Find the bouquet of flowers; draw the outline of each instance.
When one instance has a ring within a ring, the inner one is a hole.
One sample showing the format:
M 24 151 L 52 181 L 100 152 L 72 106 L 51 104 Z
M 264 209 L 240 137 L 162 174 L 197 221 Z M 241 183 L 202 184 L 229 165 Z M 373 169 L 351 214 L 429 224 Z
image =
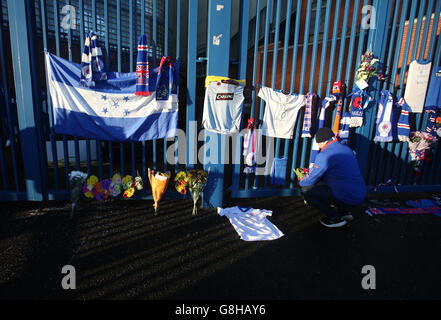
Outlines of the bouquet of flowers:
M 308 174 L 308 172 L 309 172 L 307 168 L 297 168 L 293 170 L 297 177 L 299 181 L 304 178 L 304 176 Z
M 95 186 L 99 181 L 98 177 L 94 176 L 96 175 L 92 175 L 84 182 L 82 190 L 84 194 L 87 198 L 94 198 L 95 196 L 92 192 L 92 191 Z
M 96 185 L 92 188 L 91 192 L 94 196 L 96 200 L 101 201 L 103 201 L 107 199 L 110 193 L 109 188 L 111 183 L 111 179 L 105 179 L 101 181 L 95 184 Z
M 379 62 L 379 59 L 374 58 L 373 53 L 368 51 L 364 54 L 363 54 L 361 59 L 360 64 L 356 72 L 356 83 L 358 87 L 362 90 L 368 87 L 368 82 L 371 77 L 378 77 L 379 80 L 384 80 L 384 74 L 378 74 L 378 69 L 375 65 Z
M 82 188 L 85 181 L 87 177 L 87 174 L 79 171 L 73 171 L 69 173 L 69 177 L 71 190 L 72 212 L 71 210 L 70 218 L 72 218 L 76 205 L 80 198 L 82 192 Z
M 208 177 L 208 173 L 202 170 L 197 170 L 193 169 L 186 172 L 182 171 L 177 174 L 175 178 L 175 187 L 178 192 L 182 194 L 187 194 L 187 187 L 192 194 L 193 202 L 194 202 L 192 215 L 197 215 L 197 202 L 199 199 L 200 195 L 204 189 L 207 183 Z
M 156 175 L 154 171 L 149 168 L 148 171 L 148 177 L 151 185 L 153 198 L 154 198 L 154 203 L 155 215 L 159 214 L 158 213 L 158 204 L 160 200 L 165 192 L 170 178 L 170 172 L 166 173 L 157 172 Z
M 411 158 L 411 162 L 415 175 L 418 176 L 421 174 L 422 166 L 425 160 L 428 161 L 428 154 L 429 150 L 436 141 L 436 138 L 429 133 L 420 131 L 410 132 L 410 138 L 409 147 Z

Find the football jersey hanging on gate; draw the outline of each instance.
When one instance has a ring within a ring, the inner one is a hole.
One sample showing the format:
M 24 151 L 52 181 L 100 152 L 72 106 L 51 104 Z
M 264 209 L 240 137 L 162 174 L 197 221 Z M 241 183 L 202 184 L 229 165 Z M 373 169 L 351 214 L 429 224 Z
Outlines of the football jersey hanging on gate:
M 207 86 L 205 94 L 204 106 L 202 124 L 206 130 L 223 134 L 235 134 L 239 133 L 242 118 L 243 102 L 244 101 L 243 90 L 244 86 L 238 83 L 236 84 L 227 83 L 221 81 L 217 82 L 212 82 Z
M 262 128 L 262 134 L 268 136 L 279 138 L 292 139 L 295 125 L 297 118 L 298 112 L 306 103 L 306 99 L 305 95 L 284 94 L 267 87 L 261 87 L 258 96 L 263 99 L 266 103 L 265 113 L 264 114 Z

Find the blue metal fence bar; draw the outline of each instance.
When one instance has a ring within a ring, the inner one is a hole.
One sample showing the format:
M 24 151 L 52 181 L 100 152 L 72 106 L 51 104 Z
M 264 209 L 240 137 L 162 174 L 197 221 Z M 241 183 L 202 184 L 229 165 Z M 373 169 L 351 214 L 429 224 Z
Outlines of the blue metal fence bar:
M 280 21 L 281 5 L 281 1 L 277 0 L 275 30 L 274 34 L 273 49 L 272 73 L 271 82 L 271 88 L 275 90 L 275 85 L 277 73 L 278 46 L 280 29 Z M 278 137 L 276 140 L 276 149 L 274 154 L 277 158 L 279 153 L 280 147 L 280 140 Z M 268 157 L 268 149 L 267 151 L 267 155 L 265 167 L 265 171 L 268 172 L 269 166 L 272 162 Z M 264 177 L 264 188 L 266 188 L 268 181 L 267 174 Z M 270 148 L 273 148 L 272 144 Z
M 389 171 L 390 165 L 393 160 L 396 166 L 399 156 L 395 154 L 397 149 L 399 150 L 402 143 L 400 142 L 393 142 L 385 144 L 379 143 L 382 149 L 380 154 L 379 161 L 378 163 L 383 165 L 384 169 L 381 176 L 381 181 L 387 181 L 389 177 L 393 178 L 393 175 L 389 175 Z M 392 48 L 393 43 L 398 10 L 399 5 L 395 5 L 394 16 L 392 26 L 392 32 L 389 43 L 389 48 Z M 387 61 L 390 61 L 391 57 L 393 54 L 389 49 Z M 386 156 L 385 162 L 381 161 L 380 159 L 384 158 Z M 395 159 L 392 160 L 392 155 L 395 155 Z M 401 42 L 397 45 L 399 45 L 401 50 Z M 379 172 L 379 168 L 377 166 L 377 172 Z M 394 166 L 392 166 L 392 170 L 394 170 Z M 375 185 L 379 182 L 375 181 Z M 396 51 L 400 53 L 400 50 Z M 393 94 L 393 88 L 391 91 Z M 377 179 L 379 175 L 376 175 Z M 386 155 L 384 155 L 385 151 Z
M 409 55 L 409 51 L 413 30 L 414 21 L 416 13 L 417 6 L 417 2 L 413 0 L 410 15 L 408 21 L 409 21 L 408 26 L 404 51 L 400 73 L 399 82 L 399 90 L 396 92 L 399 94 L 404 93 L 403 86 L 406 73 L 407 69 L 407 63 Z M 407 144 L 404 144 L 402 150 L 402 157 L 404 160 L 403 153 L 405 154 L 407 150 Z M 403 176 L 404 172 L 409 170 L 400 170 L 400 178 L 399 180 L 400 182 Z
M 345 3 L 344 14 L 342 26 L 342 29 L 340 37 L 340 46 L 338 62 L 337 66 L 337 72 L 336 76 L 335 81 L 340 81 L 343 79 L 341 79 L 343 64 L 344 55 L 346 38 L 347 28 L 349 16 L 349 12 L 351 0 L 346 0 Z M 334 122 L 335 116 L 336 112 L 335 112 L 337 108 L 335 108 L 333 113 L 332 114 L 332 125 Z M 343 98 L 343 106 L 344 108 L 345 101 Z
M 45 71 L 46 77 L 46 89 L 47 103 L 49 119 L 49 135 L 51 147 L 53 166 L 55 190 L 58 191 L 59 189 L 58 164 L 57 147 L 55 133 L 53 124 L 54 122 L 53 120 L 52 103 L 50 96 L 49 89 L 47 85 L 48 81 L 47 77 L 47 73 Z M 42 31 L 43 41 L 43 46 L 44 52 L 49 51 L 48 47 L 47 34 L 47 28 L 46 5 L 46 0 L 41 0 L 40 4 L 41 14 Z
M 289 33 L 291 20 L 292 10 L 292 0 L 288 0 L 286 11 L 285 28 L 284 48 L 283 55 L 282 69 L 281 90 L 285 91 L 285 86 L 287 71 L 287 61 L 289 45 Z M 284 158 L 287 158 L 289 149 L 290 139 L 285 139 L 284 152 Z
M 298 51 L 299 34 L 301 18 L 302 6 L 302 1 L 298 0 L 296 10 L 296 21 L 294 30 L 295 30 L 293 46 L 292 61 L 291 74 L 290 93 L 293 93 L 295 85 L 295 74 L 297 61 Z M 298 147 L 300 134 L 300 117 L 298 117 L 296 125 L 296 133 L 294 138 L 293 147 L 292 160 L 290 174 L 291 172 L 290 181 L 290 186 L 291 190 L 294 186 L 295 176 L 293 169 L 295 168 L 297 160 Z
M 380 82 L 374 79 L 373 87 L 371 96 L 373 100 L 365 111 L 366 124 L 361 127 L 358 145 L 358 158 L 360 169 L 363 175 L 365 175 L 367 183 L 369 184 L 370 178 L 370 173 L 367 169 L 371 163 L 371 161 L 365 161 L 370 158 L 371 151 L 376 145 L 371 142 L 371 136 L 375 120 L 374 119 L 376 112 L 372 106 L 376 104 L 380 95 Z M 376 21 L 375 29 L 369 29 L 367 46 L 368 50 L 372 51 L 373 55 L 382 58 L 386 49 L 388 28 L 390 19 L 392 7 L 392 0 L 377 1 L 375 0 L 373 5 L 376 11 Z
M 346 0 L 345 2 L 345 6 L 344 15 L 341 34 L 339 55 L 338 66 L 336 77 L 336 81 L 342 80 L 341 77 L 342 73 L 344 56 L 346 40 L 346 36 L 349 17 L 349 12 L 351 0 Z
M 281 1 L 277 0 L 276 12 L 276 16 L 275 31 L 273 45 L 273 58 L 272 71 L 271 88 L 275 90 L 275 85 L 277 74 L 277 70 L 278 48 L 279 37 L 280 27 L 280 21 L 281 5 Z M 279 154 L 280 146 L 280 140 L 278 137 L 276 140 L 276 146 L 275 156 L 276 158 Z M 265 179 L 265 184 L 267 181 L 267 179 Z M 283 69 L 281 73 L 284 73 Z M 267 164 L 268 166 L 268 162 L 267 160 Z
M 263 62 L 262 70 L 261 83 L 261 87 L 265 86 L 266 84 L 267 65 L 268 53 L 269 32 L 270 22 L 270 14 L 271 0 L 267 0 L 266 11 L 265 25 L 264 42 Z M 259 112 L 259 127 L 260 129 L 260 123 L 263 119 L 264 103 L 263 99 L 260 99 Z M 261 145 L 264 143 L 260 143 L 263 139 L 262 134 L 259 129 L 258 133 L 258 144 Z M 257 188 L 258 182 L 258 175 L 256 174 L 254 181 L 254 188 Z M 265 166 L 265 176 L 267 176 L 267 166 Z M 267 155 L 269 149 L 267 147 Z
M 364 50 L 364 44 L 365 36 L 366 32 L 364 27 L 360 27 L 359 34 L 358 47 L 356 57 L 355 65 L 356 67 L 353 72 L 353 77 L 352 86 L 353 88 L 355 81 L 356 83 L 356 71 L 360 61 L 362 53 Z M 362 126 L 355 129 L 355 135 L 352 136 L 351 141 L 351 145 L 357 154 L 358 154 L 359 150 L 360 142 L 362 136 L 361 131 L 363 127 L 364 126 Z M 369 4 L 369 0 L 364 0 L 363 4 L 363 8 Z M 361 159 L 359 159 L 360 163 Z M 365 125 L 367 125 L 366 122 Z
M 1 147 L 0 145 L 0 166 L 2 178 L 3 187 L 2 191 L 6 192 L 9 191 L 7 178 L 8 178 L 6 170 L 6 163 L 5 156 L 3 148 L 3 144 Z M 4 141 L 4 139 L 2 131 L 0 131 L 0 137 L 2 140 L 0 141 Z
M 8 0 L 8 10 L 9 24 L 15 88 L 19 129 L 20 129 L 20 139 L 23 159 L 33 159 L 33 161 L 23 161 L 24 173 L 26 181 L 26 190 L 28 200 L 40 201 L 46 198 L 45 191 L 45 185 L 42 185 L 47 182 L 44 176 L 41 152 L 45 150 L 39 150 L 41 141 L 41 137 L 38 126 L 38 116 L 34 107 L 34 103 L 39 102 L 35 100 L 36 90 L 33 76 L 32 55 L 36 53 L 31 46 L 33 40 L 29 38 L 28 32 L 31 27 L 30 11 L 32 7 L 26 0 Z
M 331 10 L 331 0 L 327 0 L 326 4 L 326 8 L 324 26 L 323 36 L 322 43 L 322 47 L 320 61 L 319 77 L 317 90 L 317 94 L 318 98 L 320 98 L 322 93 L 323 83 L 324 73 L 326 64 L 326 60 L 327 46 L 329 35 L 330 16 Z
M 319 37 L 322 1 L 318 0 L 317 3 L 314 30 L 313 48 L 311 65 L 310 70 L 309 84 L 308 91 L 313 93 L 314 88 L 315 72 L 317 60 L 317 56 Z M 300 167 L 306 167 L 307 143 L 311 141 L 310 138 L 303 138 L 302 151 Z M 302 90 L 299 94 L 303 94 Z
M 418 46 L 420 37 L 421 28 L 423 20 L 424 13 L 425 13 L 424 9 L 426 1 L 424 0 L 425 1 L 420 1 L 420 4 L 417 23 L 413 45 L 413 48 L 411 56 L 411 61 L 415 60 L 417 57 Z M 426 129 L 422 127 L 423 123 L 426 123 L 427 118 L 426 113 L 423 109 L 423 113 L 417 113 L 415 116 L 416 129 L 419 130 L 424 130 Z M 418 178 L 417 180 L 415 175 L 412 175 L 412 184 L 417 183 L 422 179 Z
M 389 46 L 390 50 L 387 61 L 386 67 L 388 68 L 391 62 L 392 56 L 394 57 L 392 70 L 390 74 L 389 91 L 394 93 L 395 81 L 398 67 L 398 63 L 401 50 L 402 43 L 401 39 L 403 38 L 406 14 L 408 6 L 408 1 L 404 1 L 401 13 L 401 19 L 400 24 L 398 28 L 398 35 L 396 39 L 395 38 L 395 34 L 398 17 L 398 11 L 400 6 L 398 1 L 396 2 L 394 13 L 394 18 L 392 28 L 392 33 L 390 42 Z M 390 178 L 395 180 L 395 170 L 397 169 L 400 158 L 400 150 L 402 147 L 402 143 L 398 143 L 394 146 L 393 150 L 395 158 L 391 171 Z M 392 52 L 393 44 L 395 40 L 396 45 L 394 52 Z M 405 162 L 402 161 L 403 166 Z M 397 145 L 399 146 L 397 149 Z
M 129 45 L 130 46 L 129 51 L 130 56 L 129 59 L 129 72 L 133 72 L 134 68 L 134 44 L 133 42 L 134 36 L 133 32 L 135 27 L 134 28 L 133 17 L 134 14 L 133 9 L 133 0 L 129 0 L 129 25 L 130 33 L 129 31 L 130 36 Z M 135 152 L 135 142 L 131 142 L 131 173 L 132 177 L 136 176 Z
M 169 5 L 168 0 L 165 0 L 164 7 L 164 56 L 168 56 L 168 9 Z M 163 158 L 164 162 L 164 172 L 167 171 L 167 138 L 164 138 L 163 142 L 164 146 Z
M 177 0 L 177 6 L 176 33 L 176 60 L 180 60 L 180 38 L 181 18 L 181 0 Z M 179 158 L 178 149 L 179 143 L 179 139 L 177 135 L 175 138 L 175 174 L 177 174 L 179 169 L 178 162 Z M 179 86 L 177 89 L 177 94 L 179 98 Z
M 109 49 L 110 51 L 109 29 L 109 17 L 108 0 L 104 0 L 104 20 L 105 42 L 105 64 L 107 69 L 109 70 L 110 68 L 110 60 L 109 55 L 110 57 Z M 109 168 L 109 176 L 113 176 L 114 167 L 113 158 L 113 146 L 111 141 L 108 141 L 108 146 Z M 88 166 L 89 168 L 90 154 L 90 141 L 88 138 L 86 141 L 87 146 L 88 158 Z M 83 43 L 83 40 L 81 40 L 81 43 Z M 82 34 L 84 33 L 83 31 Z
M 257 0 L 256 12 L 255 35 L 254 42 L 253 63 L 252 88 L 253 88 L 250 117 L 254 119 L 257 90 L 256 89 L 257 68 L 257 64 L 259 44 L 259 40 L 260 18 L 260 11 L 261 1 Z M 245 190 L 248 190 L 249 179 L 249 175 L 250 174 L 246 173 L 245 178 Z M 257 179 L 257 176 L 254 177 Z
M 189 0 L 188 11 L 188 17 L 187 60 L 187 97 L 186 120 L 187 147 L 186 160 L 186 164 L 188 168 L 192 168 L 197 160 L 197 138 L 195 139 L 197 132 L 193 132 L 196 128 L 192 125 L 195 120 L 196 94 L 196 71 L 197 49 L 198 12 L 198 0 Z
M 152 28 L 153 48 L 153 68 L 157 67 L 156 66 L 157 50 L 157 1 L 153 0 L 153 11 L 152 16 L 153 14 L 152 21 L 153 25 Z M 157 143 L 156 139 L 152 141 L 153 147 L 153 166 L 154 170 L 157 170 Z
M 147 168 L 146 167 L 146 142 L 144 141 L 142 141 L 142 178 L 144 182 L 146 179 Z M 141 35 L 145 34 L 145 0 L 141 0 L 141 14 L 140 12 L 141 20 Z
M 439 19 L 441 11 L 441 1 L 437 1 L 436 7 L 435 10 L 434 21 L 432 26 L 430 39 L 429 42 L 429 47 L 427 51 L 427 56 L 429 60 L 433 55 L 433 50 L 436 40 L 436 33 L 439 21 Z M 429 171 L 430 184 L 434 184 L 436 179 L 435 178 L 437 172 L 439 177 L 441 175 L 440 170 L 434 171 L 435 167 L 435 161 L 432 161 L 432 165 Z M 432 60 L 433 65 L 440 65 L 441 61 Z M 439 149 L 441 149 L 441 143 L 438 142 L 438 156 L 439 154 Z M 439 159 L 439 156 L 436 158 L 434 159 Z M 441 163 L 441 161 L 438 161 L 438 163 Z M 428 25 L 431 23 L 427 23 Z M 427 15 L 426 18 L 427 20 Z M 424 53 L 423 56 L 424 58 Z
M 350 77 L 351 75 L 351 71 L 353 70 L 352 66 L 353 54 L 355 50 L 354 51 L 355 39 L 357 30 L 357 26 L 359 11 L 360 0 L 356 0 L 354 4 L 352 20 L 350 36 L 350 39 L 348 49 L 348 54 L 346 66 L 345 82 L 347 86 L 348 90 L 353 87 L 352 86 Z
M 433 5 L 434 5 L 433 0 L 430 0 L 427 6 L 425 17 L 425 21 L 422 41 L 421 42 L 421 49 L 419 53 L 418 60 L 424 60 L 425 58 L 426 45 L 427 41 L 429 28 L 432 17 L 432 12 L 434 8 Z M 423 167 L 422 177 L 421 175 L 420 183 L 424 184 L 428 184 L 431 179 L 431 174 L 433 174 L 434 164 L 438 158 L 435 157 L 441 147 L 439 141 L 435 147 L 432 153 L 431 162 Z M 428 114 L 424 111 L 424 116 L 420 125 L 421 130 L 426 129 L 422 126 L 427 124 Z M 438 65 L 432 59 L 432 66 L 435 67 Z M 434 24 L 434 27 L 439 25 L 438 24 Z M 430 60 L 431 56 L 428 56 L 429 61 Z
M 20 189 L 19 182 L 17 151 L 17 148 L 14 137 L 15 137 L 12 118 L 12 114 L 11 97 L 10 90 L 8 85 L 10 81 L 8 74 L 5 70 L 7 70 L 7 63 L 5 53 L 6 52 L 5 45 L 4 33 L 3 24 L 1 24 L 0 29 L 0 61 L 2 72 L 2 78 L 4 91 L 3 92 L 5 103 L 6 114 L 8 126 L 8 130 L 9 138 L 11 149 L 11 155 L 13 171 L 13 176 L 15 184 L 15 189 L 17 193 Z M 5 192 L 7 189 L 9 185 L 5 184 Z M 2 177 L 6 177 L 5 173 Z
M 337 0 L 335 9 L 334 14 L 335 14 L 334 19 L 333 26 L 332 39 L 330 53 L 329 65 L 328 70 L 328 74 L 326 92 L 326 96 L 330 95 L 330 91 L 332 86 L 333 79 L 332 81 L 334 67 L 335 55 L 337 41 L 338 33 L 338 28 L 339 20 L 341 5 L 341 0 Z
M 55 34 L 56 54 L 57 56 L 61 56 L 60 49 L 60 43 L 59 26 L 58 5 L 58 1 L 54 0 L 53 1 L 53 9 Z M 69 186 L 69 159 L 68 148 L 67 137 L 64 135 L 62 135 L 63 145 L 63 151 L 65 171 L 65 179 L 66 187 L 68 190 Z
M 220 76 L 229 76 L 229 71 L 230 33 L 231 35 L 230 27 L 232 4 L 232 0 L 210 0 L 208 6 L 207 55 L 209 58 L 207 65 L 207 75 Z M 204 170 L 210 171 L 207 186 L 210 193 L 203 196 L 204 207 L 222 207 L 224 180 L 224 167 L 223 160 L 225 159 L 222 151 L 226 146 L 226 137 L 228 136 L 212 132 L 206 132 L 205 141 L 213 139 L 218 143 L 217 156 L 221 163 L 211 163 L 207 162 L 206 149 L 204 151 Z M 222 35 L 218 43 L 214 42 L 213 39 Z M 212 153 L 214 150 L 210 150 Z
M 239 64 L 238 79 L 246 79 L 247 64 L 248 42 L 249 27 L 250 9 L 250 0 L 241 0 L 240 5 L 240 11 L 239 32 L 240 36 L 239 57 Z M 239 136 L 231 138 L 236 142 L 233 145 L 234 150 L 233 157 L 233 173 L 231 189 L 232 191 L 232 196 L 235 197 L 237 192 L 239 189 L 239 183 L 241 163 L 240 161 L 242 157 L 241 157 L 242 135 L 237 135 Z

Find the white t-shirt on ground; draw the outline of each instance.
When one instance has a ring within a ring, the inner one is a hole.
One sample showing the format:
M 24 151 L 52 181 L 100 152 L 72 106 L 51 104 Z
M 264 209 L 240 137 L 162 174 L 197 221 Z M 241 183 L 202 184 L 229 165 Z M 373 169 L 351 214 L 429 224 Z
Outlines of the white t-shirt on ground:
M 284 235 L 276 226 L 269 221 L 266 217 L 272 215 L 272 211 L 250 208 L 252 207 L 242 208 L 244 207 L 234 206 L 236 207 L 224 208 L 218 208 L 218 214 L 227 217 L 242 240 L 249 241 L 272 240 L 280 238 Z
M 242 117 L 243 103 L 244 99 L 243 92 L 244 85 L 236 85 L 219 82 L 210 82 L 206 89 L 202 122 L 203 126 L 206 130 L 223 134 L 235 134 L 239 133 Z
M 411 109 L 413 113 L 421 113 L 423 110 L 431 69 L 431 62 L 427 63 L 420 63 L 415 60 L 410 63 L 405 92 L 404 98 L 406 102 Z
M 298 113 L 301 107 L 305 106 L 306 102 L 306 98 L 305 95 L 300 95 L 286 94 L 279 92 L 267 87 L 261 87 L 258 96 L 266 102 L 266 106 L 262 126 L 262 134 L 268 136 L 280 138 L 291 139 L 293 138 L 293 133 Z

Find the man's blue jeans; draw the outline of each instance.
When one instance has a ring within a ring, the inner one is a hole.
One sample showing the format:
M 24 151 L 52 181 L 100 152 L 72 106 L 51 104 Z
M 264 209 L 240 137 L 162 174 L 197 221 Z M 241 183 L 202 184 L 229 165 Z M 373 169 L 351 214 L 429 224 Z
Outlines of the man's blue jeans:
M 305 187 L 301 187 L 301 191 L 304 198 L 308 204 L 316 208 L 323 213 L 325 213 L 330 219 L 339 218 L 344 214 L 354 208 L 354 206 L 350 206 L 335 198 L 330 187 L 322 181 L 314 185 Z M 334 207 L 330 206 L 333 205 Z

